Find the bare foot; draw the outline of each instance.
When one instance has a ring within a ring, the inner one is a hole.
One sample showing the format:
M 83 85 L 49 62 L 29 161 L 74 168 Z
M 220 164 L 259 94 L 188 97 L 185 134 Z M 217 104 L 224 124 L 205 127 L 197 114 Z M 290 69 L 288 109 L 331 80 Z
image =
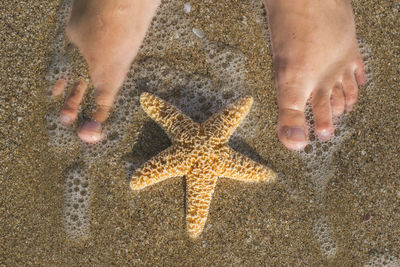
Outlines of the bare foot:
M 308 132 L 304 113 L 307 101 L 311 97 L 312 108 L 315 120 L 315 130 L 319 140 L 328 141 L 334 135 L 333 118 L 340 115 L 345 111 L 350 112 L 357 100 L 358 86 L 364 84 L 366 80 L 363 60 L 358 47 L 352 8 L 348 0 L 298 0 L 294 1 L 278 0 L 265 0 L 271 36 L 273 57 L 279 109 L 278 132 L 279 139 L 288 148 L 294 150 L 301 150 L 308 144 Z
M 92 115 L 92 120 L 83 124 L 78 130 L 78 135 L 83 141 L 93 143 L 102 139 L 102 123 L 107 120 L 111 108 L 118 92 L 123 83 L 131 64 L 137 53 L 144 38 L 153 16 L 161 0 L 74 0 L 71 15 L 66 29 L 66 33 L 70 41 L 77 46 L 88 64 L 90 77 L 95 87 L 96 110 Z M 60 119 L 63 124 L 70 125 L 77 117 L 80 104 L 84 96 L 87 86 L 86 82 L 81 80 L 76 82 L 65 102 L 60 114 Z M 61 95 L 67 85 L 66 76 L 56 82 L 53 89 L 53 96 Z

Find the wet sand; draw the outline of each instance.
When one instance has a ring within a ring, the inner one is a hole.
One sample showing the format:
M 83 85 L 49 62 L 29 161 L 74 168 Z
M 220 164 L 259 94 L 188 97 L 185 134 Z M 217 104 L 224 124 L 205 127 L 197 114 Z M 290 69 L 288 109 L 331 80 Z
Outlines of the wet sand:
M 272 64 L 266 25 L 261 4 L 250 1 L 192 1 L 190 14 L 184 14 L 184 1 L 171 1 L 172 8 L 161 7 L 155 20 L 166 23 L 167 30 L 179 23 L 173 15 L 179 13 L 187 22 L 180 30 L 190 37 L 187 43 L 178 41 L 180 37 L 153 26 L 133 67 L 134 73 L 145 75 L 148 83 L 154 75 L 164 87 L 169 100 L 180 101 L 175 82 L 163 81 L 149 63 L 171 69 L 165 76 L 179 73 L 189 79 L 208 79 L 216 90 L 226 82 L 207 60 L 207 42 L 230 49 L 244 58 L 244 75 L 237 89 L 252 95 L 258 105 L 250 115 L 250 126 L 240 129 L 231 145 L 239 151 L 266 164 L 279 173 L 279 181 L 271 184 L 243 184 L 226 179 L 219 180 L 212 202 L 205 230 L 198 240 L 191 241 L 186 233 L 184 206 L 184 184 L 182 178 L 173 178 L 140 192 L 130 192 L 128 184 L 129 177 L 123 169 L 124 156 L 138 164 L 169 146 L 169 140 L 159 127 L 152 123 L 139 108 L 131 112 L 133 119 L 126 134 L 112 143 L 106 154 L 94 160 L 81 153 L 86 147 L 76 144 L 79 149 L 57 148 L 52 141 L 46 116 L 61 106 L 62 100 L 51 101 L 46 94 L 50 84 L 45 77 L 54 54 L 54 40 L 56 36 L 58 1 L 5 1 L 0 2 L 0 82 L 0 167 L 1 195 L 0 264 L 8 266 L 31 265 L 117 265 L 254 266 L 307 265 L 356 266 L 381 263 L 400 264 L 400 89 L 399 4 L 384 0 L 354 1 L 358 36 L 363 46 L 370 77 L 368 85 L 361 89 L 357 108 L 341 122 L 342 137 L 333 144 L 326 146 L 314 142 L 312 150 L 302 154 L 290 152 L 280 144 L 275 133 L 277 109 L 273 84 Z M 91 180 L 90 227 L 87 237 L 76 240 L 67 235 L 64 226 L 64 187 L 67 171 L 78 161 L 84 163 Z M 85 66 L 75 50 L 73 56 L 72 73 L 86 73 Z M 193 28 L 201 29 L 205 36 L 201 38 L 190 32 Z M 135 90 L 152 90 L 136 81 Z M 84 110 L 89 109 L 91 103 L 85 103 Z M 315 172 L 315 168 L 321 168 L 322 173 Z

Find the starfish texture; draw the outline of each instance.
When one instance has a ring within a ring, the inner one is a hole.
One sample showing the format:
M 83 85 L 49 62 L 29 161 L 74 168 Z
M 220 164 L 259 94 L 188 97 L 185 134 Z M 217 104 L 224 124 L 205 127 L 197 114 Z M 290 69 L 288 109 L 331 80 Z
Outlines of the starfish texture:
M 275 173 L 268 168 L 251 160 L 230 148 L 227 143 L 231 135 L 250 109 L 253 101 L 251 97 L 243 98 L 219 112 L 215 114 L 202 124 L 196 123 L 174 106 L 149 93 L 143 93 L 140 98 L 141 105 L 148 115 L 160 125 L 165 130 L 172 141 L 172 146 L 163 151 L 142 165 L 134 174 L 130 183 L 131 189 L 138 190 L 172 177 L 181 176 L 186 176 L 186 220 L 189 236 L 195 238 L 200 235 L 206 222 L 212 197 L 218 177 L 226 177 L 245 182 L 273 181 L 276 177 Z

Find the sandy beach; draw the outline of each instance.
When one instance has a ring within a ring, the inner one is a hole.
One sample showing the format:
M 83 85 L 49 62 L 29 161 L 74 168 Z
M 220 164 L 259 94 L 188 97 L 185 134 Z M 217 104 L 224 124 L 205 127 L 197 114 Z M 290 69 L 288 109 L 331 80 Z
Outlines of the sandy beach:
M 9 266 L 283 266 L 400 266 L 400 13 L 399 1 L 377 0 L 353 1 L 358 36 L 368 69 L 368 84 L 361 88 L 356 109 L 338 121 L 334 139 L 326 144 L 313 139 L 305 152 L 290 152 L 279 141 L 276 133 L 277 115 L 276 93 L 273 84 L 272 57 L 265 12 L 261 0 L 190 1 L 163 1 L 154 19 L 106 126 L 107 138 L 97 146 L 83 144 L 76 136 L 76 127 L 87 117 L 93 107 L 92 92 L 82 105 L 83 114 L 72 127 L 62 127 L 56 119 L 64 99 L 50 99 L 49 89 L 56 78 L 65 73 L 72 77 L 88 78 L 86 65 L 76 49 L 65 41 L 63 29 L 69 1 L 15 1 L 3 0 L 0 4 L 0 224 L 0 265 Z M 196 241 L 189 238 L 185 223 L 185 186 L 183 177 L 176 177 L 137 192 L 129 189 L 129 179 L 135 169 L 172 144 L 161 128 L 149 118 L 141 108 L 138 100 L 141 92 L 151 92 L 174 104 L 199 123 L 243 95 L 251 95 L 255 100 L 252 109 L 230 140 L 229 146 L 276 171 L 279 176 L 275 183 L 246 184 L 223 178 L 218 180 L 204 231 Z

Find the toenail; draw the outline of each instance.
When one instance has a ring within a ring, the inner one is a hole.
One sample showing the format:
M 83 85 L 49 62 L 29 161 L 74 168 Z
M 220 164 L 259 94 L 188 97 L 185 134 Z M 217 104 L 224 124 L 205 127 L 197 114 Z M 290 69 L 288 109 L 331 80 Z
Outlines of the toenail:
M 289 140 L 294 141 L 305 141 L 306 139 L 306 135 L 303 127 L 287 127 L 283 129 L 284 134 L 286 135 Z
M 92 121 L 88 121 L 82 125 L 78 131 L 78 136 L 84 141 L 90 143 L 94 143 L 99 141 L 103 138 L 102 125 L 98 122 Z
M 70 123 L 71 122 L 71 118 L 67 115 L 60 115 L 60 120 L 62 124 L 66 125 Z
M 97 137 L 93 137 L 100 134 L 102 130 L 102 127 L 100 123 L 95 121 L 88 121 L 82 125 L 81 129 L 86 131 L 92 135 L 93 136 L 92 139 L 94 139 Z

